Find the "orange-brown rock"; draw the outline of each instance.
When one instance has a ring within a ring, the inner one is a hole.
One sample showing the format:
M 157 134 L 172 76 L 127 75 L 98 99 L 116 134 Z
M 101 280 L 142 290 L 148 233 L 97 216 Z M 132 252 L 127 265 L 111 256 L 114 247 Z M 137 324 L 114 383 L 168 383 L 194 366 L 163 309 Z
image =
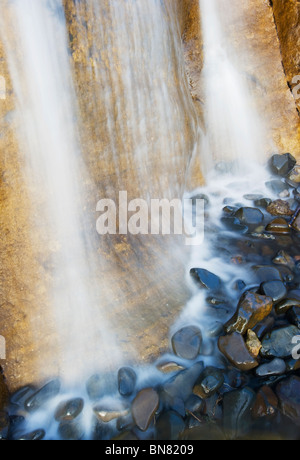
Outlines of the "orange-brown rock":
M 283 63 L 288 83 L 293 90 L 293 92 L 298 109 L 300 109 L 300 94 L 299 90 L 300 76 L 300 5 L 297 0 L 273 0 L 273 9 L 281 50 Z
M 225 329 L 227 333 L 237 332 L 241 334 L 245 334 L 249 329 L 253 329 L 258 323 L 262 321 L 271 313 L 273 306 L 273 301 L 271 298 L 250 292 L 246 292 L 241 298 L 236 312 L 232 319 L 225 325 Z

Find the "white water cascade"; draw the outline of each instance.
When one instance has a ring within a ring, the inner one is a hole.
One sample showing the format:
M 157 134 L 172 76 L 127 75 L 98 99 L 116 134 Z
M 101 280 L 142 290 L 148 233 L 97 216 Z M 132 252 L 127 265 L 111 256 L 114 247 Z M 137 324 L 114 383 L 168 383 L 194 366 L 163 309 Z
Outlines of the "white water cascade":
M 201 153 L 206 173 L 218 162 L 223 160 L 236 161 L 236 173 L 240 168 L 248 173 L 252 166 L 255 170 L 257 164 L 262 162 L 266 154 L 264 150 L 265 143 L 265 121 L 259 116 L 249 81 L 242 70 L 242 62 L 247 58 L 239 54 L 230 42 L 228 33 L 226 29 L 231 17 L 231 7 L 230 0 L 199 0 L 203 35 L 204 66 L 202 71 L 206 136 L 203 141 Z
M 2 18 L 0 35 L 6 47 L 10 72 L 17 102 L 16 109 L 19 130 L 18 134 L 21 148 L 26 158 L 26 179 L 34 198 L 41 197 L 41 211 L 35 211 L 35 225 L 44 229 L 46 239 L 53 247 L 53 265 L 49 287 L 49 299 L 55 323 L 58 343 L 49 342 L 49 347 L 58 350 L 59 373 L 69 383 L 78 382 L 82 375 L 97 368 L 98 358 L 97 350 L 104 350 L 105 344 L 113 348 L 114 340 L 101 306 L 101 291 L 95 281 L 94 248 L 87 230 L 89 216 L 84 211 L 85 184 L 89 181 L 82 158 L 75 120 L 77 113 L 76 101 L 71 74 L 64 15 L 61 0 L 42 1 L 30 0 L 18 0 L 6 6 L 5 14 Z M 14 23 L 14 34 L 10 27 Z M 110 361 L 114 363 L 113 353 Z M 41 367 L 48 364 L 41 362 Z

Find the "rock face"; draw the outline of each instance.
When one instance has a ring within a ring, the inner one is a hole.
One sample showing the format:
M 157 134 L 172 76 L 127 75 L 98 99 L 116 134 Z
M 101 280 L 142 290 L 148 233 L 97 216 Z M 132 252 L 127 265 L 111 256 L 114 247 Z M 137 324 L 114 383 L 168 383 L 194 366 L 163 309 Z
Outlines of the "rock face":
M 174 157 L 174 170 L 170 171 L 171 164 L 158 149 L 143 167 L 146 179 L 139 182 L 135 158 L 131 155 L 133 142 L 130 131 L 117 138 L 118 166 L 117 171 L 108 140 L 105 109 L 107 101 L 115 108 L 114 101 L 100 96 L 103 83 L 97 80 L 97 63 L 102 62 L 107 71 L 107 81 L 122 77 L 117 64 L 109 69 L 108 61 L 117 57 L 107 45 L 112 40 L 110 14 L 101 15 L 109 38 L 103 47 L 101 43 L 91 46 L 94 18 L 83 17 L 82 21 L 76 21 L 75 10 L 84 13 L 84 2 L 64 0 L 69 30 L 71 60 L 74 67 L 74 77 L 77 85 L 82 123 L 81 133 L 85 150 L 85 160 L 92 179 L 88 185 L 88 209 L 94 214 L 96 196 L 115 199 L 116 190 L 128 190 L 131 198 L 149 193 L 146 185 L 151 177 L 151 186 L 159 183 L 156 176 L 158 170 L 162 177 L 174 177 L 179 188 L 185 183 L 187 165 L 195 144 L 194 127 L 201 124 L 204 98 L 201 71 L 203 62 L 199 0 L 169 0 L 165 2 L 177 45 L 178 53 L 173 49 L 174 59 L 173 73 L 167 75 L 175 99 L 180 95 L 179 112 L 181 116 L 186 149 Z M 2 284 L 0 291 L 0 334 L 6 338 L 8 358 L 4 368 L 11 390 L 29 382 L 38 382 L 56 374 L 59 366 L 57 354 L 49 344 L 56 343 L 55 319 L 50 315 L 49 294 L 56 244 L 48 240 L 46 228 L 36 229 L 31 218 L 44 207 L 44 196 L 36 194 L 32 201 L 32 186 L 26 183 L 23 173 L 26 168 L 25 157 L 17 142 L 15 110 L 16 102 L 2 43 L 0 43 L 1 75 L 5 76 L 7 97 L 0 102 L 0 152 L 6 153 L 0 155 L 0 230 L 3 237 L 0 241 Z M 138 347 L 141 359 L 147 360 L 167 349 L 168 325 L 190 295 L 184 284 L 184 258 L 159 239 L 130 238 L 124 235 L 96 243 L 101 264 L 97 278 L 104 281 L 102 295 L 113 325 L 122 324 L 129 353 Z M 293 97 L 287 85 L 281 61 L 280 46 L 275 26 L 272 9 L 266 0 L 253 0 L 250 5 L 239 0 L 230 0 L 232 14 L 227 30 L 234 47 L 241 48 L 245 59 L 240 70 L 252 87 L 261 111 L 270 121 L 270 142 L 266 147 L 267 153 L 273 143 L 282 152 L 290 152 L 299 159 L 299 121 Z M 274 0 L 273 6 L 285 67 L 289 80 L 296 74 L 298 49 L 295 33 L 298 29 L 298 2 L 294 1 Z M 126 124 L 128 114 L 122 97 L 123 111 L 120 115 L 114 133 L 121 132 L 120 127 Z M 192 164 L 191 174 L 198 186 L 200 181 L 199 157 Z M 156 194 L 161 195 L 169 186 L 168 181 L 162 179 Z M 179 57 L 181 48 L 180 33 L 182 38 L 184 61 Z M 103 0 L 100 7 L 108 8 L 108 2 Z M 148 62 L 140 64 L 146 71 Z M 129 46 L 124 42 L 125 52 Z M 151 276 L 146 275 L 151 268 Z M 138 286 L 133 282 L 139 280 Z
M 279 37 L 283 63 L 288 83 L 293 89 L 298 109 L 300 109 L 299 88 L 296 87 L 300 82 L 299 74 L 300 50 L 300 6 L 298 0 L 273 0 L 273 10 Z
M 243 56 L 248 56 L 240 64 L 241 73 L 246 76 L 255 96 L 260 112 L 264 114 L 268 124 L 270 140 L 266 148 L 268 152 L 273 141 L 281 152 L 289 152 L 299 159 L 299 118 L 296 110 L 295 101 L 288 86 L 282 63 L 283 58 L 285 68 L 290 78 L 300 73 L 297 69 L 299 52 L 299 3 L 295 0 L 288 1 L 282 0 L 273 0 L 274 12 L 269 1 L 261 0 L 254 0 L 250 3 L 234 0 L 230 2 L 230 11 L 227 15 L 226 34 L 231 41 L 234 48 L 238 50 Z M 198 41 L 202 42 L 201 30 L 199 18 L 199 8 L 197 0 L 184 1 L 185 19 L 183 24 L 184 36 L 184 45 L 187 69 L 194 100 L 200 111 L 205 99 L 201 77 L 199 70 L 203 67 L 198 61 L 202 58 L 201 49 L 198 45 Z M 219 0 L 221 9 L 223 1 Z M 290 60 L 292 65 L 288 66 Z M 276 20 L 275 26 L 274 13 Z M 278 30 L 277 36 L 276 25 Z

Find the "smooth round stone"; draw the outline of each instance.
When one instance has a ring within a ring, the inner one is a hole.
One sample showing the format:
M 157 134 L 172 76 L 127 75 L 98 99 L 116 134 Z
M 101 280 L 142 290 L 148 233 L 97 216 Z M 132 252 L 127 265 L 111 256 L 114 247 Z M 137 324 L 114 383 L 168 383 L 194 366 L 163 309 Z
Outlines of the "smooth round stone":
M 39 409 L 53 398 L 57 396 L 60 391 L 61 385 L 60 381 L 57 379 L 50 382 L 26 400 L 24 406 L 27 411 L 34 411 Z
M 234 232 L 242 233 L 243 234 L 248 232 L 248 228 L 246 225 L 242 225 L 239 220 L 235 217 L 223 217 L 222 219 L 221 217 L 221 222 L 227 230 Z
M 291 299 L 287 298 L 278 303 L 275 307 L 275 310 L 277 315 L 281 315 L 286 313 L 294 306 L 300 306 L 300 301 L 293 299 Z
M 182 417 L 177 414 L 177 413 L 173 411 L 169 411 L 164 413 L 158 418 L 156 426 L 156 439 L 163 441 L 167 440 L 174 441 L 178 440 L 180 435 L 185 429 L 185 423 Z
M 255 201 L 254 200 L 254 204 L 256 207 L 266 209 L 272 202 L 272 200 L 268 198 L 261 198 L 263 199 L 259 199 Z
M 264 219 L 264 215 L 263 214 L 259 209 L 255 208 L 247 207 L 242 207 L 244 208 L 240 208 L 235 214 L 235 218 L 236 216 L 242 225 L 251 226 L 257 226 L 263 223 Z
M 159 407 L 159 395 L 155 390 L 151 388 L 147 388 L 139 392 L 132 404 L 132 415 L 135 423 L 140 430 L 144 432 L 148 430 L 149 427 L 154 418 L 155 414 Z
M 40 441 L 44 439 L 46 435 L 46 433 L 43 429 L 39 429 L 29 433 L 19 436 L 17 440 L 22 441 Z
M 199 268 L 194 268 L 190 270 L 190 275 L 199 286 L 210 290 L 219 290 L 221 287 L 221 281 L 219 277 L 212 273 L 207 270 Z
M 93 410 L 95 414 L 100 421 L 104 423 L 108 423 L 114 420 L 121 418 L 127 417 L 129 414 L 129 410 L 127 409 L 120 409 L 116 410 L 112 409 L 108 409 L 104 407 L 99 405 L 100 406 L 96 406 Z
M 122 367 L 118 372 L 118 389 L 120 394 L 125 397 L 128 397 L 132 395 L 135 389 L 137 380 L 137 376 L 134 370 L 128 367 Z
M 211 367 L 207 367 L 203 373 L 197 381 L 193 389 L 193 394 L 203 399 L 207 399 L 214 395 L 222 386 L 224 383 L 224 377 L 223 373 L 219 369 Z
M 294 306 L 288 311 L 287 316 L 291 324 L 295 325 L 299 330 L 300 328 L 300 306 Z M 299 333 L 300 335 L 300 330 Z
M 266 183 L 266 187 L 274 193 L 281 197 L 282 197 L 283 194 L 287 194 L 287 198 L 290 195 L 289 190 L 289 188 L 287 184 L 280 180 L 273 180 Z
M 257 325 L 253 330 L 257 336 L 259 340 L 262 340 L 263 337 L 273 329 L 275 324 L 275 320 L 274 317 L 270 316 L 269 316 Z
M 244 199 L 245 199 L 249 201 L 257 201 L 263 199 L 263 195 L 259 194 L 246 194 L 245 196 L 244 194 Z
M 132 415 L 131 413 L 124 417 L 119 417 L 117 420 L 116 426 L 118 431 L 123 432 L 121 431 L 132 430 L 130 429 L 134 428 L 134 422 L 133 420 Z
M 269 281 L 273 281 L 277 280 L 282 281 L 282 276 L 280 270 L 275 267 L 270 266 L 259 265 L 252 267 L 253 271 L 254 271 L 256 276 L 259 283 L 264 283 Z
M 265 377 L 283 375 L 286 371 L 286 364 L 284 360 L 277 358 L 270 362 L 271 363 L 264 364 L 260 366 L 256 369 L 256 375 L 259 377 Z
M 75 441 L 82 440 L 84 436 L 84 429 L 78 422 L 74 421 L 72 422 L 64 422 L 60 423 L 58 430 L 59 435 L 62 440 L 71 441 Z
M 65 421 L 71 421 L 77 418 L 81 413 L 84 407 L 84 400 L 80 398 L 75 399 L 65 402 L 61 403 L 58 407 L 55 413 L 55 420 L 60 422 Z
M 261 355 L 267 358 L 283 358 L 281 359 L 291 358 L 294 347 L 293 340 L 295 336 L 299 335 L 299 329 L 295 326 L 287 326 L 277 329 L 275 329 L 262 340 L 262 344 Z
M 276 264 L 284 266 L 287 266 L 289 269 L 294 270 L 295 266 L 295 262 L 294 260 L 286 251 L 282 250 L 281 251 L 280 250 L 274 259 L 273 258 L 273 263 Z
M 288 180 L 294 183 L 299 184 L 300 182 L 300 166 L 296 165 L 291 172 L 290 172 L 288 176 Z
M 241 334 L 234 332 L 235 333 L 220 337 L 218 343 L 219 349 L 224 356 L 230 361 L 233 366 L 242 371 L 248 371 L 258 367 L 259 364 L 257 360 L 251 355 Z
M 269 282 L 262 283 L 261 288 L 264 295 L 273 299 L 273 302 L 277 303 L 278 302 L 284 299 L 287 295 L 287 289 L 283 282 L 279 281 L 267 281 Z
M 285 153 L 287 154 L 276 154 L 272 156 L 269 162 L 269 166 L 271 170 L 271 172 L 277 175 L 284 177 L 288 176 L 296 165 L 297 163 L 296 159 L 289 153 Z
M 165 384 L 163 388 L 164 398 L 173 406 L 174 402 L 181 400 L 181 401 L 186 402 L 191 395 L 194 386 L 197 380 L 200 376 L 204 370 L 204 366 L 202 362 L 198 362 L 189 368 L 180 372 L 169 380 Z
M 224 430 L 228 439 L 235 439 L 244 435 L 249 431 L 252 421 L 251 410 L 256 397 L 255 393 L 251 389 L 247 387 L 241 390 L 236 390 L 225 394 L 223 403 L 224 411 Z
M 266 231 L 271 233 L 276 234 L 286 235 L 290 233 L 290 228 L 287 222 L 284 218 L 276 218 L 267 225 L 266 230 Z
M 271 419 L 275 417 L 277 413 L 278 409 L 278 400 L 275 394 L 269 386 L 265 386 L 260 389 L 258 393 L 252 410 L 252 415 L 255 420 L 261 419 Z
M 300 424 L 300 377 L 293 376 L 279 383 L 276 388 L 276 393 L 279 400 L 281 410 L 284 415 L 291 419 L 299 426 Z
M 15 405 L 24 406 L 25 401 L 29 399 L 29 397 L 33 395 L 37 390 L 37 389 L 31 386 L 27 386 L 20 388 L 20 389 L 11 395 L 10 399 L 10 403 Z
M 179 372 L 185 369 L 184 367 L 175 362 L 166 362 L 157 365 L 157 369 L 164 374 L 169 374 Z
M 200 329 L 194 326 L 185 327 L 180 330 L 173 335 L 172 340 L 172 345 L 174 353 L 178 356 L 184 359 L 192 360 L 196 359 L 200 352 L 202 344 L 203 339 L 202 338 L 202 334 Z
M 229 215 L 231 215 L 235 213 L 238 209 L 237 207 L 228 205 L 223 208 L 223 212 Z

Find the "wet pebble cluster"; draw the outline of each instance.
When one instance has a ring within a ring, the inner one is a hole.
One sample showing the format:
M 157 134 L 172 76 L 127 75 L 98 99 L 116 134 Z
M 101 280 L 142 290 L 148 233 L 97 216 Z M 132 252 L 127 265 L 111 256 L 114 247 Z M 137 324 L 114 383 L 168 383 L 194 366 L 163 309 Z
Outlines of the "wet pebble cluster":
M 85 383 L 86 398 L 78 397 L 62 400 L 52 410 L 58 439 L 76 440 L 87 438 L 93 439 L 136 440 L 143 439 L 166 440 L 253 439 L 300 439 L 300 346 L 300 282 L 300 167 L 290 154 L 272 156 L 269 165 L 272 176 L 265 185 L 273 198 L 257 194 L 245 194 L 243 199 L 249 202 L 249 206 L 242 206 L 230 197 L 225 197 L 219 226 L 212 236 L 214 249 L 228 264 L 243 268 L 241 273 L 249 275 L 233 281 L 230 286 L 214 273 L 202 267 L 193 267 L 189 273 L 196 290 L 205 294 L 205 314 L 209 319 L 209 327 L 205 330 L 198 324 L 190 324 L 176 331 L 171 338 L 172 358 L 160 359 L 155 370 L 163 376 L 150 386 L 140 385 L 138 370 L 128 367 L 121 368 L 115 376 L 94 375 Z M 38 440 L 51 437 L 44 426 L 28 433 L 26 419 L 54 400 L 61 392 L 60 381 L 54 380 L 39 390 L 29 387 L 23 388 L 11 397 L 8 411 L 0 413 L 0 439 Z M 103 399 L 107 390 L 116 387 L 116 402 L 105 403 Z M 92 422 L 89 434 L 83 422 L 83 415 L 90 412 Z M 209 195 L 205 199 L 209 217 Z

